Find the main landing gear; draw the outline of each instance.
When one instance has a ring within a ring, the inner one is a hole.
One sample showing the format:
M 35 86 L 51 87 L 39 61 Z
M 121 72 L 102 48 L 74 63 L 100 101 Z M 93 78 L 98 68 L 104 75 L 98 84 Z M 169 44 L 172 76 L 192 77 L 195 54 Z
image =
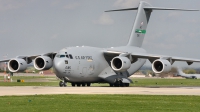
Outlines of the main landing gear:
M 88 86 L 88 87 L 92 84 L 90 83 L 71 83 L 72 87 L 78 86 L 77 87 L 83 86 L 82 87 Z
M 110 83 L 110 87 L 129 87 L 129 83 L 124 83 L 120 80 L 118 81 L 117 81 L 114 83 Z
M 87 86 L 88 87 L 92 84 L 90 83 L 71 83 L 72 88 L 73 87 L 77 86 L 78 87 L 82 86 L 83 87 Z M 60 81 L 59 84 L 60 87 L 66 87 L 67 86 L 67 82 L 63 81 Z

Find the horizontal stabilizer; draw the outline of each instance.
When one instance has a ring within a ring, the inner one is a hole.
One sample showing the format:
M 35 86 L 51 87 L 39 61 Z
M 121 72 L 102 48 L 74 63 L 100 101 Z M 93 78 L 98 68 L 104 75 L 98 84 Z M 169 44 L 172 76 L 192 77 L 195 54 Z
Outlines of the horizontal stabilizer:
M 119 11 L 120 11 L 133 10 L 137 10 L 138 8 L 139 7 L 135 8 L 131 8 L 123 9 L 112 10 L 104 11 L 106 12 Z
M 158 10 L 173 10 L 186 11 L 200 11 L 197 9 L 183 9 L 173 8 L 169 8 L 155 7 L 144 7 L 144 9 Z
M 185 11 L 200 11 L 197 9 L 184 9 L 174 8 L 170 8 L 156 7 L 144 7 L 144 9 L 151 10 L 172 10 Z M 119 11 L 123 11 L 134 10 L 138 10 L 138 6 L 137 8 L 130 8 L 124 9 L 110 10 L 104 12 L 107 12 Z

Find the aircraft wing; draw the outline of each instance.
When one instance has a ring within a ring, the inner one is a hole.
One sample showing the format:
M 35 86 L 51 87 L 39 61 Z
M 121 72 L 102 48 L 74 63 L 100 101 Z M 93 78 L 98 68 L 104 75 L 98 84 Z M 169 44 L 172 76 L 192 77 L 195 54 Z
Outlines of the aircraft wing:
M 126 56 L 130 58 L 130 55 L 132 59 L 139 59 L 137 58 L 147 59 L 152 63 L 157 59 L 164 59 L 168 60 L 172 65 L 175 61 L 183 61 L 187 62 L 188 65 L 190 65 L 194 62 L 200 62 L 200 59 L 187 58 L 181 57 L 168 56 L 162 55 L 153 54 L 143 53 L 130 53 L 126 52 L 114 51 L 106 51 L 105 50 L 104 55 L 107 61 L 109 60 L 109 61 L 113 60 L 111 59 L 117 56 Z
M 34 60 L 36 57 L 38 57 L 38 56 L 47 56 L 53 59 L 55 55 L 57 54 L 56 52 L 49 52 L 49 53 L 45 53 L 45 54 L 39 54 L 39 55 L 30 55 L 30 56 L 17 56 L 15 58 L 21 58 L 21 59 L 24 59 L 27 60 L 27 62 L 30 62 L 31 61 L 32 62 L 32 60 Z M 0 60 L 0 64 L 1 62 L 7 62 L 10 61 L 11 59 Z M 12 59 L 14 59 L 12 58 Z M 29 61 L 28 61 L 29 60 Z

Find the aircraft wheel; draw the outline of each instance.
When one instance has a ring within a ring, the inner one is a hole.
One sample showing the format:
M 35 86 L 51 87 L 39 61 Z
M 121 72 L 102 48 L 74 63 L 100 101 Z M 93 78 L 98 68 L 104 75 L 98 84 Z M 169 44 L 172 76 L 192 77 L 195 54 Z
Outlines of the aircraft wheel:
M 122 83 L 121 82 L 120 87 L 124 87 L 124 85 L 126 84 Z
M 120 84 L 117 82 L 114 84 L 114 87 L 119 87 Z
M 81 84 L 79 83 L 77 83 L 77 85 L 79 88 Z
M 109 84 L 111 88 L 112 87 L 115 85 L 111 83 Z
M 91 84 L 92 83 L 87 83 L 88 88 Z
M 60 81 L 59 84 L 60 87 L 63 87 L 64 86 L 64 82 L 62 81 Z
M 66 82 L 63 82 L 63 86 L 66 87 L 67 87 L 67 86 Z
M 114 87 L 120 87 L 120 81 L 116 81 L 114 84 Z
M 124 84 L 121 80 L 119 85 L 121 86 L 119 87 L 124 87 L 125 86 L 125 82 Z
M 82 86 L 85 87 L 85 83 L 82 83 Z
M 75 83 L 71 83 L 72 87 L 75 87 Z
M 129 87 L 129 83 L 125 83 L 125 87 Z

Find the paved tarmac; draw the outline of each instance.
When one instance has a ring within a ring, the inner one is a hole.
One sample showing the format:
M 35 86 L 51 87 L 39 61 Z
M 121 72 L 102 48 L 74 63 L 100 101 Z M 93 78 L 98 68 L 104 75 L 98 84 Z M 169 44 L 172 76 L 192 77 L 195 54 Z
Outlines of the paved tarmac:
M 172 88 L 155 88 L 137 87 L 53 87 L 27 86 L 15 86 L 13 87 L 0 87 L 0 96 L 24 95 L 36 95 L 55 94 L 131 94 L 150 95 L 200 95 L 200 88 L 196 87 L 190 87 Z

